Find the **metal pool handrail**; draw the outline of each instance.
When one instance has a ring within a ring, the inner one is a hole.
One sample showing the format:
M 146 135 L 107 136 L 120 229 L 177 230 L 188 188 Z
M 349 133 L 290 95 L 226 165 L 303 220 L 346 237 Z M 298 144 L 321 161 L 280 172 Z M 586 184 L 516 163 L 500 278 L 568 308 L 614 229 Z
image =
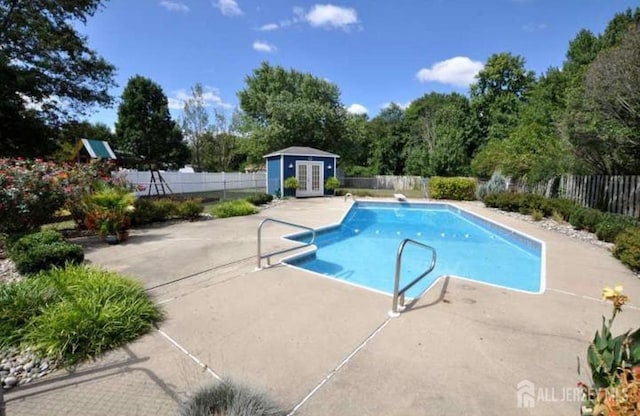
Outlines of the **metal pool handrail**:
M 278 254 L 282 254 L 288 252 L 296 250 L 313 245 L 316 237 L 316 231 L 312 228 L 301 225 L 280 220 L 271 218 L 266 218 L 259 224 L 257 232 L 257 265 L 258 269 L 262 268 L 261 264 L 261 260 L 266 257 L 267 261 L 267 266 L 270 266 L 270 257 Z M 312 232 L 312 237 L 310 242 L 304 244 L 299 246 L 281 250 L 264 254 L 261 253 L 261 234 L 263 226 L 268 222 L 273 222 L 292 227 L 306 230 Z
M 390 313 L 391 316 L 399 316 L 399 311 L 404 309 L 404 295 L 406 291 L 412 287 L 419 281 L 431 272 L 435 268 L 436 262 L 436 250 L 432 247 L 412 239 L 406 238 L 400 244 L 398 248 L 396 259 L 395 277 L 392 309 Z M 404 249 L 407 244 L 410 244 L 430 250 L 432 254 L 432 259 L 430 267 L 403 288 L 399 289 L 402 257 Z

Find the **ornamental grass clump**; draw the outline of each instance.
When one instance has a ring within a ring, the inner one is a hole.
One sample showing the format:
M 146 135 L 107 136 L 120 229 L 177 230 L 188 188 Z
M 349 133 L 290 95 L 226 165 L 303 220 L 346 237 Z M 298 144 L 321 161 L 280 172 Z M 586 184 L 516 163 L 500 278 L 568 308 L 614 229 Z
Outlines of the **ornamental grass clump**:
M 39 355 L 59 361 L 65 365 L 73 365 L 83 360 L 96 357 L 107 351 L 121 346 L 150 331 L 162 318 L 162 313 L 145 292 L 140 284 L 117 273 L 82 265 L 75 265 L 64 268 L 56 268 L 41 273 L 21 282 L 0 286 L 0 345 L 32 350 Z
M 215 384 L 203 387 L 181 406 L 180 412 L 180 416 L 283 416 L 288 413 L 283 410 L 265 393 L 254 388 L 235 383 L 227 379 Z
M 629 299 L 623 292 L 622 285 L 614 288 L 605 287 L 602 296 L 604 300 L 611 301 L 613 305 L 611 317 L 607 320 L 603 317 L 602 329 L 596 332 L 594 339 L 588 347 L 587 356 L 587 361 L 591 370 L 593 383 L 592 387 L 582 384 L 587 398 L 585 406 L 592 410 L 593 416 L 636 416 L 640 414 L 640 329 L 628 330 L 624 333 L 614 337 L 611 331 L 615 319 Z
M 242 216 L 255 214 L 259 211 L 254 205 L 245 200 L 234 200 L 232 201 L 223 202 L 214 206 L 212 210 L 213 215 L 218 218 L 224 218 L 236 216 Z

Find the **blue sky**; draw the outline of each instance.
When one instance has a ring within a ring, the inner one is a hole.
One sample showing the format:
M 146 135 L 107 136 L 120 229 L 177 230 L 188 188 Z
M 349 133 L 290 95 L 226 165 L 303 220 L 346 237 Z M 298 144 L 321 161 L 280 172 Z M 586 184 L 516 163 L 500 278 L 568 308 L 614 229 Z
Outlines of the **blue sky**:
M 206 97 L 211 108 L 229 111 L 238 104 L 236 93 L 244 87 L 244 80 L 263 61 L 306 72 L 333 82 L 341 88 L 343 104 L 353 112 L 365 111 L 373 118 L 389 101 L 404 105 L 428 92 L 467 92 L 469 83 L 491 54 L 505 51 L 524 56 L 528 67 L 539 74 L 551 66 L 561 66 L 569 42 L 583 27 L 600 34 L 614 14 L 639 5 L 637 0 L 352 0 L 328 2 L 272 0 L 111 0 L 79 30 L 89 37 L 89 45 L 117 67 L 117 86 L 112 92 L 118 99 L 129 78 L 137 74 L 148 77 L 160 84 L 169 98 L 172 115 L 179 121 L 183 101 L 193 85 L 200 81 L 206 88 Z M 117 118 L 117 104 L 113 109 L 99 109 L 88 119 L 113 125 Z

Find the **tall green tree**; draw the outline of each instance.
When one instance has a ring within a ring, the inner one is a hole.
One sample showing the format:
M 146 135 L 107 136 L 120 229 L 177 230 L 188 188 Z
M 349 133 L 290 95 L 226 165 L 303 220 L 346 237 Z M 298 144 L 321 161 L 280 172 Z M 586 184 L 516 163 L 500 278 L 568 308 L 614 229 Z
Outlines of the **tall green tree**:
M 506 53 L 498 53 L 489 57 L 485 66 L 479 73 L 477 77 L 477 82 L 471 85 L 470 94 L 473 107 L 478 117 L 481 135 L 486 140 L 505 140 L 517 124 L 519 114 L 527 98 L 527 94 L 535 81 L 535 73 L 525 68 L 525 61 L 523 57 Z
M 240 131 L 241 115 L 238 111 L 234 111 L 230 118 L 223 112 L 214 109 L 214 123 L 211 129 L 206 136 L 204 151 L 204 162 L 207 169 L 211 171 L 222 171 L 226 172 L 238 170 L 241 164 L 246 162 L 246 156 L 240 145 Z
M 633 78 L 633 70 L 629 70 L 633 57 L 633 40 L 629 40 L 626 47 L 622 48 L 623 41 L 637 31 L 640 20 L 640 8 L 616 14 L 609 23 L 603 34 L 598 37 L 583 29 L 570 44 L 564 69 L 570 81 L 566 92 L 566 109 L 562 121 L 562 133 L 571 144 L 577 159 L 577 171 L 585 173 L 612 174 L 637 173 L 637 164 L 633 155 L 638 152 L 634 144 L 636 133 L 606 110 L 613 108 L 604 101 L 612 102 L 611 98 L 621 91 L 619 87 Z M 624 52 L 616 52 L 623 48 Z
M 309 146 L 340 154 L 344 144 L 346 112 L 340 100 L 340 92 L 337 86 L 325 80 L 294 70 L 287 70 L 279 66 L 272 66 L 267 63 L 263 64 L 245 79 L 246 87 L 238 93 L 240 105 L 245 117 L 245 129 L 249 136 L 247 140 L 249 155 L 253 162 L 262 162 L 262 156 L 268 152 L 291 146 Z
M 171 117 L 168 107 L 168 100 L 161 87 L 150 79 L 137 74 L 129 80 L 123 92 L 121 102 L 118 109 L 118 120 L 116 124 L 116 141 L 119 149 L 127 151 L 138 157 L 141 164 L 150 168 L 175 167 L 182 165 L 189 159 L 189 152 L 181 131 L 176 123 Z
M 568 80 L 565 73 L 555 68 L 550 68 L 534 85 L 530 90 L 528 100 L 521 110 L 518 123 L 505 140 L 491 140 L 472 162 L 473 171 L 480 176 L 488 177 L 496 170 L 531 183 L 536 183 L 566 172 L 572 165 L 571 149 L 559 132 L 559 121 L 565 106 L 564 97 Z
M 435 175 L 450 176 L 468 174 L 470 160 L 478 141 L 478 135 L 468 98 L 458 93 L 449 94 L 429 93 L 413 101 L 406 111 L 406 119 L 409 126 L 409 137 L 405 151 L 407 158 L 405 172 L 412 175 Z
M 47 154 L 55 149 L 55 143 L 47 139 L 53 134 L 51 130 L 71 115 L 83 114 L 93 105 L 109 105 L 113 102 L 108 90 L 114 85 L 113 78 L 115 68 L 86 45 L 88 40 L 77 32 L 75 25 L 85 23 L 104 2 L 100 0 L 70 0 L 66 1 L 46 0 L 0 0 L 0 92 L 0 153 L 8 155 L 34 156 Z
M 211 128 L 207 108 L 207 104 L 204 97 L 204 90 L 202 84 L 198 83 L 191 89 L 191 96 L 185 101 L 183 109 L 182 127 L 184 135 L 191 149 L 192 164 L 196 169 L 201 170 L 204 166 L 204 156 L 207 138 L 211 136 Z
M 606 149 L 606 153 L 600 157 L 604 163 L 606 172 L 612 174 L 637 174 L 640 169 L 640 29 L 633 28 L 623 37 L 619 46 L 603 50 L 588 68 L 585 79 L 585 92 L 584 97 L 592 111 L 601 119 L 597 139 L 601 143 L 595 147 Z
M 385 175 L 404 175 L 406 158 L 405 149 L 408 137 L 409 130 L 405 118 L 405 111 L 398 105 L 393 103 L 385 108 L 374 118 L 369 122 L 368 129 L 368 133 L 372 148 L 372 164 L 376 174 Z

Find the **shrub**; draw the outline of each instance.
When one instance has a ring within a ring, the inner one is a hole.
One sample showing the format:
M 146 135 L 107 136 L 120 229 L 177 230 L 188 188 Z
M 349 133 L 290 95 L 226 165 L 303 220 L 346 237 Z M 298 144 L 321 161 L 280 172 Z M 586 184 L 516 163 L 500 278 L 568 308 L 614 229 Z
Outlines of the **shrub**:
M 534 211 L 538 211 L 542 213 L 544 217 L 550 216 L 553 211 L 548 199 L 543 196 L 536 194 L 526 193 L 520 195 L 520 206 L 518 211 L 523 214 L 529 214 Z
M 543 212 L 535 209 L 531 212 L 531 218 L 535 221 L 541 221 L 545 216 Z
M 191 221 L 198 219 L 204 210 L 204 206 L 201 199 L 190 199 L 183 201 L 178 205 L 177 210 L 178 215 L 180 218 L 187 219 Z
M 596 229 L 597 224 L 601 221 L 604 215 L 601 211 L 595 209 L 583 207 L 579 207 L 574 209 L 569 218 L 570 224 L 579 230 L 584 229 L 593 233 Z
M 134 203 L 134 212 L 132 213 L 131 220 L 132 225 L 141 225 L 164 221 L 168 220 L 174 215 L 177 210 L 177 204 L 173 201 L 166 199 L 137 198 Z
M 0 233 L 12 234 L 28 232 L 36 229 L 41 225 L 51 222 L 55 212 L 64 205 L 64 194 L 61 182 L 66 174 L 59 166 L 54 163 L 44 162 L 40 160 L 31 161 L 6 159 L 0 159 Z
M 335 177 L 333 176 L 328 178 L 325 182 L 324 186 L 326 190 L 330 191 L 334 191 L 336 189 L 340 187 L 340 181 Z
M 46 230 L 41 232 L 30 234 L 21 238 L 11 245 L 10 251 L 10 255 L 15 264 L 18 271 L 23 274 L 33 274 L 43 270 L 47 270 L 55 266 L 63 266 L 67 263 L 81 263 L 84 259 L 83 249 L 78 245 L 69 243 L 65 241 L 61 234 L 53 230 Z
M 11 335 L 15 346 L 18 342 L 23 347 L 32 349 L 39 354 L 60 360 L 68 366 L 85 359 L 95 357 L 110 349 L 118 347 L 149 331 L 162 317 L 160 310 L 153 304 L 141 285 L 116 273 L 80 265 L 64 268 L 56 268 L 38 275 L 28 280 L 12 285 L 11 294 L 23 298 L 11 302 L 15 304 L 34 305 L 30 313 L 23 313 L 21 319 L 28 321 L 23 330 Z M 2 302 L 3 295 L 0 291 L 0 314 L 7 314 L 7 303 Z M 40 290 L 29 292 L 35 286 Z
M 250 203 L 245 200 L 235 200 L 221 203 L 214 206 L 212 210 L 213 215 L 218 218 L 224 218 L 228 217 L 250 215 L 255 214 L 259 211 L 254 205 Z
M 522 194 L 513 193 L 507 192 L 501 192 L 503 193 L 489 194 L 485 197 L 484 202 L 486 206 L 500 209 L 506 211 L 514 212 L 518 212 L 522 203 Z
M 477 184 L 477 180 L 474 178 L 452 177 L 454 178 L 434 177 L 429 180 L 429 194 L 431 198 L 438 199 L 465 200 L 473 200 L 475 197 L 475 192 Z
M 246 386 L 236 384 L 228 380 L 224 380 L 213 385 L 203 387 L 191 398 L 181 406 L 180 412 L 180 416 L 202 416 L 217 415 L 250 416 L 283 416 L 288 413 L 282 409 L 271 399 L 264 393 Z
M 478 200 L 482 200 L 489 194 L 493 194 L 497 193 L 506 192 L 507 188 L 507 184 L 506 177 L 503 176 L 500 171 L 495 171 L 488 182 L 484 184 L 478 186 L 476 192 L 476 197 Z
M 553 198 L 547 200 L 548 204 L 551 209 L 552 215 L 556 216 L 564 221 L 568 221 L 572 212 L 579 207 L 576 203 L 568 199 L 560 198 Z
M 299 188 L 299 181 L 294 177 L 289 177 L 284 181 L 284 185 L 285 189 L 292 189 L 294 190 Z
M 273 200 L 273 195 L 265 193 L 257 193 L 246 198 L 247 201 L 252 204 L 256 206 L 264 205 L 267 204 Z
M 613 250 L 613 255 L 617 258 L 624 264 L 635 271 L 640 271 L 640 227 L 633 227 L 625 230 L 618 234 L 615 240 L 615 246 Z
M 129 188 L 123 186 L 104 183 L 97 188 L 95 192 L 87 196 L 84 201 L 86 208 L 85 224 L 88 229 L 96 231 L 101 235 L 114 235 L 125 232 L 130 226 L 131 222 L 131 216 L 135 209 L 134 205 L 136 198 Z
M 617 214 L 605 214 L 601 217 L 601 221 L 595 226 L 595 231 L 598 238 L 600 240 L 608 242 L 614 242 L 618 234 L 628 228 L 638 226 L 638 222 L 634 219 L 630 217 Z

